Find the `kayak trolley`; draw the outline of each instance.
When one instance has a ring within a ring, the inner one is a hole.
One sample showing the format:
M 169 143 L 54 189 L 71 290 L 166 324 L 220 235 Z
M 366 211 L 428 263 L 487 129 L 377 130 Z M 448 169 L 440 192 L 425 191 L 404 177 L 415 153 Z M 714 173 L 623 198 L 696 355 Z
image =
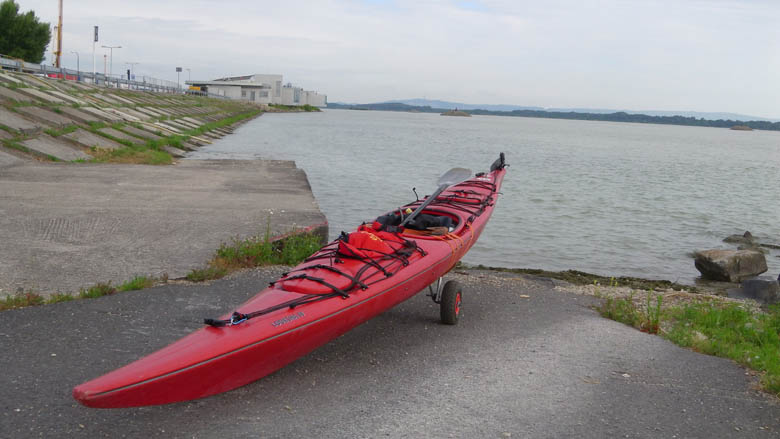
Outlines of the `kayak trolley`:
M 462 302 L 462 288 L 459 282 L 451 279 L 442 285 L 443 278 L 441 277 L 428 286 L 429 292 L 428 296 L 436 303 L 440 305 L 440 317 L 443 324 L 454 325 L 458 323 Z

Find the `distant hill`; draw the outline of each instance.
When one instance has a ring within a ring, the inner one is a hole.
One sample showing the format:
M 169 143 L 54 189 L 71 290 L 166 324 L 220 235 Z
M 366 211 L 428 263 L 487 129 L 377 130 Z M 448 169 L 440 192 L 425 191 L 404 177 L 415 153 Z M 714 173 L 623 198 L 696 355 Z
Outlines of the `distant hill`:
M 469 104 L 465 103 L 415 98 L 417 99 L 407 99 L 387 101 L 382 103 L 400 103 L 413 106 L 428 106 L 440 109 L 476 110 L 501 111 L 530 110 L 554 112 L 568 112 L 602 114 L 609 114 L 619 112 L 630 114 L 641 114 L 651 116 L 678 116 L 700 118 L 711 120 L 762 121 L 779 122 L 776 120 L 753 116 L 734 113 L 720 112 L 669 111 L 655 110 L 640 111 L 636 110 L 585 108 L 551 108 L 527 106 L 483 104 Z
M 446 109 L 450 110 L 454 109 L 465 110 L 470 110 L 481 109 L 491 111 L 535 110 L 546 110 L 541 107 L 518 106 L 516 105 L 480 104 L 469 104 L 436 100 L 420 99 L 406 99 L 404 100 L 399 100 L 387 101 L 387 103 L 400 103 L 413 106 L 429 106 L 435 108 Z
M 780 131 L 780 122 L 774 122 L 766 120 L 720 119 L 714 120 L 690 116 L 672 115 L 651 115 L 639 113 L 618 112 L 604 113 L 595 112 L 591 113 L 574 111 L 557 111 L 526 109 L 520 109 L 509 111 L 499 111 L 480 109 L 469 109 L 461 107 L 456 107 L 460 110 L 473 115 L 483 115 L 544 118 L 605 121 L 680 125 L 691 126 L 714 127 L 730 128 L 735 125 L 743 125 L 752 129 Z M 421 106 L 411 105 L 400 102 L 384 102 L 369 104 L 349 104 L 329 102 L 328 109 L 335 109 L 392 111 L 426 113 L 442 113 L 455 108 L 434 107 L 429 105 Z

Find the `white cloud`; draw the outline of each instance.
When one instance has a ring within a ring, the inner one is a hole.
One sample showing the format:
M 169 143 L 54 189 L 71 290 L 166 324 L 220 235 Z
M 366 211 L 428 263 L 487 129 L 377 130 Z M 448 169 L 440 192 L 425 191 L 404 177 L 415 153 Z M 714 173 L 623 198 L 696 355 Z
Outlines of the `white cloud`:
M 435 1 L 431 0 L 317 1 L 290 0 L 283 2 L 136 1 L 128 2 L 84 0 L 65 4 L 65 51 L 79 50 L 83 65 L 91 65 L 91 34 L 93 24 L 101 25 L 101 44 L 122 45 L 114 54 L 114 70 L 123 69 L 126 61 L 140 62 L 135 71 L 175 81 L 174 66 L 190 68 L 194 79 L 261 72 L 285 74 L 285 79 L 328 94 L 331 101 L 370 102 L 394 98 L 425 97 L 477 103 L 501 103 L 539 106 L 728 111 L 780 118 L 780 85 L 775 78 L 780 77 L 780 3 L 773 0 L 734 1 L 604 0 L 583 2 L 571 0 L 533 1 Z M 56 1 L 18 1 L 23 10 L 32 9 L 46 20 L 56 22 Z M 76 64 L 71 54 L 65 58 L 66 65 Z

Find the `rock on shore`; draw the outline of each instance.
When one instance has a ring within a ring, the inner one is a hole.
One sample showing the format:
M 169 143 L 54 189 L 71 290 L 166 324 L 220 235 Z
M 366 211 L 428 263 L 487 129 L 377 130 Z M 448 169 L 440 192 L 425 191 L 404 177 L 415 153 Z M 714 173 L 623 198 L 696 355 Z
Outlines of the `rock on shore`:
M 715 249 L 700 251 L 695 253 L 695 266 L 697 270 L 701 272 L 703 278 L 718 281 L 735 282 L 739 282 L 744 279 L 766 272 L 768 268 L 764 254 L 758 251 L 750 250 L 730 250 Z

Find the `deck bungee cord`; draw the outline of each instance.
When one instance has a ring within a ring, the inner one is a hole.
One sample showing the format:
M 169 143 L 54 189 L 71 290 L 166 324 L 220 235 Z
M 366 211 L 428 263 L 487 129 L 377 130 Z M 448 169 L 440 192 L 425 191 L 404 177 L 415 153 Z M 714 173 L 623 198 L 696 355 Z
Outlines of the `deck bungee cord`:
M 214 327 L 220 327 L 237 325 L 254 318 L 285 308 L 291 308 L 318 301 L 338 297 L 345 299 L 349 298 L 351 292 L 358 288 L 365 291 L 370 286 L 391 276 L 409 263 L 408 258 L 415 252 L 419 252 L 422 257 L 427 253 L 413 241 L 402 238 L 399 233 L 394 233 L 396 240 L 382 240 L 385 245 L 394 244 L 399 246 L 391 253 L 383 252 L 374 248 L 352 246 L 348 244 L 350 234 L 342 232 L 341 236 L 304 261 L 309 262 L 317 260 L 330 260 L 332 264 L 317 264 L 301 267 L 282 274 L 280 279 L 270 283 L 270 287 L 277 287 L 284 291 L 302 294 L 304 296 L 270 307 L 248 313 L 235 312 L 227 319 L 204 319 L 204 324 Z M 295 280 L 304 280 L 317 283 L 331 290 L 327 293 L 301 292 L 284 288 L 284 283 Z M 306 274 L 306 270 L 326 270 L 346 278 L 351 282 L 348 286 L 339 288 L 324 279 Z M 363 266 L 357 270 L 354 275 L 335 267 L 334 264 L 344 264 L 345 259 L 363 262 Z M 382 278 L 368 281 L 379 273 L 384 274 Z M 367 252 L 376 253 L 376 257 L 367 256 Z M 366 233 L 367 227 L 357 233 Z M 366 275 L 372 267 L 375 271 Z M 294 272 L 305 272 L 291 276 Z M 381 264 L 386 261 L 386 265 Z

